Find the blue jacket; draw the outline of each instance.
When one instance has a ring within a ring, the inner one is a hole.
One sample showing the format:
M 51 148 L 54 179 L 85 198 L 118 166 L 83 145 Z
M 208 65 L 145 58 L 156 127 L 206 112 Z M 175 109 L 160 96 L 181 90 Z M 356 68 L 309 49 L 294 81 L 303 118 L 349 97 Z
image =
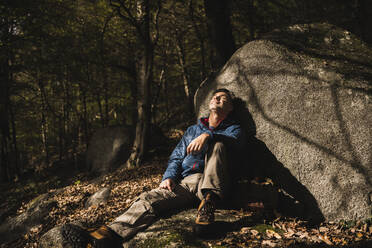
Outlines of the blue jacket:
M 166 179 L 170 178 L 177 182 L 181 179 L 189 175 L 196 173 L 204 173 L 205 156 L 208 149 L 208 145 L 212 142 L 221 141 L 227 146 L 228 149 L 238 153 L 244 146 L 245 139 L 240 124 L 231 117 L 227 117 L 215 128 L 209 127 L 208 118 L 203 118 L 199 119 L 197 124 L 189 127 L 173 151 L 168 162 L 168 166 L 163 176 L 162 181 Z M 203 133 L 208 133 L 210 136 L 207 143 L 199 153 L 195 154 L 187 154 L 186 149 L 189 144 L 196 138 Z

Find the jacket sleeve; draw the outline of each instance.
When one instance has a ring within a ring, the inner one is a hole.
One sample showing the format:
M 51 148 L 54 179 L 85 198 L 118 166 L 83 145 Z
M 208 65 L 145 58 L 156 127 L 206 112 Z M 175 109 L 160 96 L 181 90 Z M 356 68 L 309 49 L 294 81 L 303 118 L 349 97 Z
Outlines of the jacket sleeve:
M 189 129 L 188 129 L 182 138 L 173 151 L 170 157 L 168 162 L 168 166 L 163 176 L 162 181 L 163 181 L 169 178 L 174 179 L 172 180 L 177 181 L 180 177 L 182 170 L 182 163 L 187 154 L 186 150 L 188 143 L 187 145 L 186 137 L 189 131 Z

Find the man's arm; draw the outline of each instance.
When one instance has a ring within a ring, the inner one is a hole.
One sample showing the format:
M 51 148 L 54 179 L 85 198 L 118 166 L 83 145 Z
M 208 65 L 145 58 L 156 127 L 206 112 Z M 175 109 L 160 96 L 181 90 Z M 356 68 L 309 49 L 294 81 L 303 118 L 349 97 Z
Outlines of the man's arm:
M 187 154 L 193 153 L 197 153 L 201 151 L 203 147 L 207 142 L 211 135 L 207 133 L 202 133 L 201 135 L 196 138 L 188 145 L 186 151 L 187 149 Z
M 187 148 L 186 136 L 189 131 L 189 128 L 175 148 L 170 156 L 168 163 L 168 166 L 163 176 L 162 181 L 163 185 L 161 186 L 165 186 L 164 185 L 163 181 L 170 179 L 175 183 L 180 176 L 181 175 L 182 163 L 187 154 L 186 150 Z
M 165 189 L 170 190 L 168 191 L 173 191 L 173 189 L 175 185 L 174 181 L 170 178 L 168 178 L 164 180 L 160 183 L 159 187 Z

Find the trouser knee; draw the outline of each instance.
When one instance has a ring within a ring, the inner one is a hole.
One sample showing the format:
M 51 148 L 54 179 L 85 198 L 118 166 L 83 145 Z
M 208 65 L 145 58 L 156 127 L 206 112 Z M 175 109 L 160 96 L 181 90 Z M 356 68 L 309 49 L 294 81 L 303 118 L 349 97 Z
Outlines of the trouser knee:
M 218 141 L 211 144 L 213 145 L 210 146 L 210 150 L 213 152 L 225 152 L 226 150 L 226 145 L 222 142 Z

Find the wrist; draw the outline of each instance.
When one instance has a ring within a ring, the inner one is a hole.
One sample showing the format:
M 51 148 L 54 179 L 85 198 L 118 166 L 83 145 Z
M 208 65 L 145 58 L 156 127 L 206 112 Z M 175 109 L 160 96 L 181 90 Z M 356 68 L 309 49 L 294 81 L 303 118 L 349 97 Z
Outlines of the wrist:
M 211 135 L 208 133 L 203 133 L 203 134 L 205 138 L 210 138 Z

